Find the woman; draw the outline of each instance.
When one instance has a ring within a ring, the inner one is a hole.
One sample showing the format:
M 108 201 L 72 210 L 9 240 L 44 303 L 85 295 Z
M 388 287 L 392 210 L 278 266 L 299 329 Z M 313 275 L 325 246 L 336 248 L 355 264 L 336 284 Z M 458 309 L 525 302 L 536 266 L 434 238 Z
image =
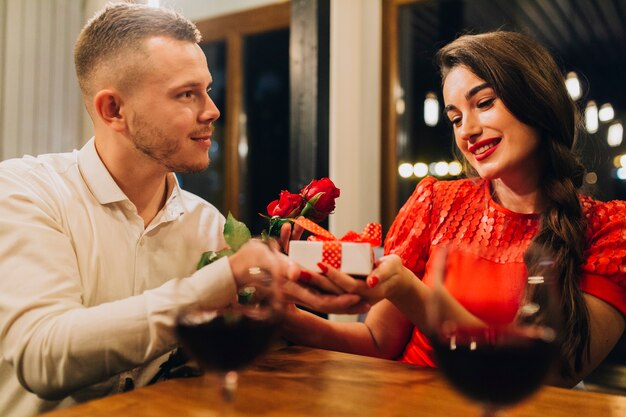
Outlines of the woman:
M 293 308 L 287 319 L 286 336 L 297 343 L 379 357 L 394 358 L 419 365 L 434 366 L 431 347 L 420 330 L 425 328 L 424 304 L 430 292 L 427 271 L 433 250 L 447 243 L 468 243 L 482 238 L 498 249 L 495 256 L 509 250 L 510 262 L 523 262 L 523 250 L 515 253 L 514 247 L 548 246 L 554 251 L 561 278 L 564 324 L 561 373 L 553 376 L 553 383 L 572 387 L 599 364 L 617 342 L 625 327 L 626 299 L 626 203 L 621 201 L 603 203 L 577 194 L 585 172 L 572 150 L 577 134 L 577 111 L 566 90 L 561 72 L 546 49 L 526 35 L 500 31 L 486 34 L 462 36 L 440 50 L 437 57 L 442 77 L 445 112 L 452 126 L 457 147 L 472 179 L 439 182 L 432 178 L 422 180 L 391 226 L 385 245 L 385 254 L 365 282 L 354 280 L 324 264 L 325 274 L 343 289 L 360 294 L 375 302 L 364 323 L 340 323 L 325 321 Z M 502 225 L 499 229 L 482 227 L 495 222 Z

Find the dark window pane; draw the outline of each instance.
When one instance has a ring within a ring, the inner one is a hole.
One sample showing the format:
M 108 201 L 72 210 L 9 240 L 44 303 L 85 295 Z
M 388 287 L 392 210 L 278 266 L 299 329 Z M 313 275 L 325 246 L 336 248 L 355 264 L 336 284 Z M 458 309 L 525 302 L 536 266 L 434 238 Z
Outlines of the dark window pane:
M 247 223 L 253 233 L 260 233 L 267 225 L 266 220 L 260 217 L 258 213 L 265 213 L 267 204 L 278 197 L 280 190 L 289 188 L 289 29 L 261 33 L 244 37 L 243 58 L 244 73 L 243 90 L 243 106 L 244 110 L 239 152 L 241 160 L 240 207 L 241 219 Z

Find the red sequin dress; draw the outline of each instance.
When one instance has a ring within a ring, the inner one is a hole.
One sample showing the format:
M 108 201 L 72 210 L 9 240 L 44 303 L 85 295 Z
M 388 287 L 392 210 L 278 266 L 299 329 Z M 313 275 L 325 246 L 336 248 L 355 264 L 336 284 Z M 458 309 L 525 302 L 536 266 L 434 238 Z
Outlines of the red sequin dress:
M 480 247 L 484 259 L 472 265 L 471 281 L 464 284 L 481 288 L 481 296 L 488 296 L 498 308 L 474 309 L 471 300 L 459 300 L 471 311 L 481 319 L 493 322 L 507 320 L 514 312 L 523 283 L 524 264 L 523 255 L 539 227 L 539 215 L 515 213 L 497 204 L 491 197 L 489 183 L 484 180 L 441 181 L 428 177 L 420 182 L 412 195 L 400 211 L 388 233 L 385 244 L 385 253 L 393 253 L 400 256 L 405 266 L 430 285 L 428 260 L 437 248 L 449 243 Z M 580 284 L 583 291 L 602 299 L 626 315 L 626 201 L 601 202 L 585 196 L 579 196 L 587 224 L 585 256 Z M 432 349 L 426 337 L 414 327 L 411 338 L 399 360 L 424 366 L 434 366 Z M 463 293 L 462 284 L 454 290 L 455 294 Z

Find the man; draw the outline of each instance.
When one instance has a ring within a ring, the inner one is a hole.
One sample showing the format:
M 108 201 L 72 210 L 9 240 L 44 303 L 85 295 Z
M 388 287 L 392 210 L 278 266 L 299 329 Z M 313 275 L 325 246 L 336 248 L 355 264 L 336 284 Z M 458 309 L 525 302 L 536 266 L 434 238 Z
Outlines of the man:
M 0 163 L 0 308 L 0 413 L 4 416 L 26 416 L 148 383 L 176 345 L 173 327 L 177 310 L 198 302 L 218 306 L 227 305 L 245 282 L 249 267 L 269 268 L 282 283 L 289 300 L 327 311 L 357 311 L 362 309 L 355 295 L 329 296 L 303 288 L 294 281 L 301 271 L 284 256 L 255 240 L 235 253 L 195 272 L 195 266 L 202 252 L 223 249 L 223 218 L 211 204 L 179 188 L 173 173 L 199 171 L 207 168 L 213 122 L 221 115 L 208 94 L 212 81 L 194 24 L 173 12 L 130 4 L 119 4 L 106 7 L 85 26 L 75 46 L 76 69 L 85 104 L 94 126 L 94 136 L 80 151 L 11 160 Z M 317 275 L 313 280 L 322 288 L 334 288 Z

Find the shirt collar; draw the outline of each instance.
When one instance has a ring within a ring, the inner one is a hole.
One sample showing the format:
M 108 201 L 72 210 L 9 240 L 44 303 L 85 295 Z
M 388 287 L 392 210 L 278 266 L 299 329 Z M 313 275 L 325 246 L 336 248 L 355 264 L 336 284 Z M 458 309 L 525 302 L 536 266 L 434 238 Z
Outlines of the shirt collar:
M 168 220 L 173 220 L 181 215 L 185 212 L 182 190 L 181 190 L 177 179 L 174 173 L 170 173 L 167 178 L 168 188 L 172 190 L 166 202 L 164 208 L 167 221 Z
M 100 204 L 108 204 L 123 201 L 130 201 L 124 193 L 119 187 L 100 158 L 95 147 L 95 142 L 93 136 L 83 147 L 78 154 L 78 163 L 79 169 L 88 187 Z M 169 196 L 163 209 L 163 221 L 167 221 L 174 220 L 185 212 L 182 191 L 175 175 L 171 172 L 167 178 L 168 187 L 171 191 Z
M 96 151 L 94 138 L 93 137 L 78 151 L 78 164 L 79 170 L 85 182 L 92 193 L 100 204 L 106 204 L 128 200 L 128 198 L 119 187 L 112 177 Z

